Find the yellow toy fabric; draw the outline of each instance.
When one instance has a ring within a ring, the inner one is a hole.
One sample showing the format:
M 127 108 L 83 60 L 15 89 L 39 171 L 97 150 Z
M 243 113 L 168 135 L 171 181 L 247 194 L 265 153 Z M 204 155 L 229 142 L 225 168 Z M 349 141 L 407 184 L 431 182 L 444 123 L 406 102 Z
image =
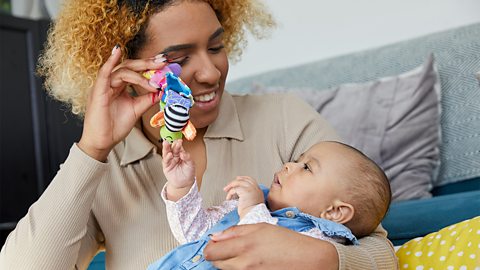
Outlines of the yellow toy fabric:
M 480 216 L 460 222 L 444 228 L 436 232 L 428 234 L 424 237 L 413 239 L 403 245 L 397 250 L 396 254 L 399 260 L 399 269 L 430 270 L 442 269 L 449 270 L 480 270 Z

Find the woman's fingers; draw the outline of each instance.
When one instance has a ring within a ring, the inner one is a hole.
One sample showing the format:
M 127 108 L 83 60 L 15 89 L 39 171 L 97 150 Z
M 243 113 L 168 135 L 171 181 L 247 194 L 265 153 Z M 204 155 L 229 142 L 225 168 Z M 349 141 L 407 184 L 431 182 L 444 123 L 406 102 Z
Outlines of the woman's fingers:
M 116 66 L 121 57 L 121 52 L 120 48 L 117 44 L 112 50 L 112 53 L 104 64 L 100 69 L 98 73 L 98 79 L 108 80 L 109 77 L 112 72 Z
M 101 95 L 105 93 L 105 92 L 109 90 L 110 78 L 110 76 L 113 70 L 120 59 L 121 57 L 121 52 L 120 48 L 117 44 L 112 50 L 112 53 L 105 63 L 102 66 L 99 70 L 97 77 L 97 79 L 95 83 L 96 87 L 92 88 L 94 89 L 93 94 L 97 94 Z
M 155 104 L 159 102 L 161 98 L 161 96 L 154 93 L 147 95 L 143 95 L 135 97 L 128 97 L 133 99 L 133 101 L 131 105 L 134 111 L 135 116 L 134 116 L 137 121 L 149 108 L 150 108 Z M 129 95 L 131 94 L 129 94 L 125 92 L 125 94 Z
M 137 72 L 140 72 L 148 70 L 160 69 L 164 67 L 164 66 L 168 64 L 166 61 L 165 57 L 159 55 L 159 56 L 153 58 L 147 59 L 127 59 L 115 67 L 113 69 L 114 72 L 120 69 L 126 68 Z
M 129 69 L 123 68 L 118 69 L 111 74 L 111 79 L 110 86 L 115 89 L 120 89 L 122 90 L 129 84 L 137 85 L 151 92 L 157 92 L 158 90 L 154 87 L 149 84 L 148 80 L 139 73 Z

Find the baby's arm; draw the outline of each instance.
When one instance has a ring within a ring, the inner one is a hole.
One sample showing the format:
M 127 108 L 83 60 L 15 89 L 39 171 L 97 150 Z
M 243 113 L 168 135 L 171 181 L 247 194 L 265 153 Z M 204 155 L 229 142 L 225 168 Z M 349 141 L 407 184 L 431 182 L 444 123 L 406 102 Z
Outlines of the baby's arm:
M 221 206 L 213 207 L 206 209 L 202 209 L 202 199 L 198 191 L 194 176 L 195 174 L 195 168 L 194 163 L 189 154 L 184 150 L 181 140 L 176 140 L 171 145 L 165 140 L 162 145 L 163 160 L 162 163 L 164 173 L 168 181 L 162 192 L 162 197 L 166 203 L 167 217 L 172 232 L 176 239 L 182 244 L 188 242 L 194 241 L 198 239 L 209 229 L 214 225 L 227 213 L 233 210 L 236 206 L 236 202 L 224 202 Z
M 190 154 L 185 151 L 182 145 L 182 140 L 176 140 L 171 144 L 167 141 L 163 141 L 162 148 L 162 152 L 163 158 L 162 162 L 164 175 L 165 175 L 168 181 L 166 187 L 166 196 L 168 200 L 175 202 L 187 194 L 194 183 L 195 169 L 194 163 L 190 156 Z
M 179 243 L 183 244 L 189 242 L 197 240 L 227 214 L 236 208 L 237 201 L 224 201 L 221 206 L 216 206 L 205 209 L 202 206 L 202 200 L 195 183 L 187 194 L 175 202 L 166 199 L 165 186 L 161 194 L 165 202 L 168 220 L 172 233 Z
M 246 176 L 237 176 L 237 178 L 224 187 L 224 191 L 227 192 L 227 200 L 230 200 L 238 196 L 238 213 L 241 219 L 253 208 L 257 205 L 264 203 L 264 196 L 262 191 L 255 180 L 250 177 Z

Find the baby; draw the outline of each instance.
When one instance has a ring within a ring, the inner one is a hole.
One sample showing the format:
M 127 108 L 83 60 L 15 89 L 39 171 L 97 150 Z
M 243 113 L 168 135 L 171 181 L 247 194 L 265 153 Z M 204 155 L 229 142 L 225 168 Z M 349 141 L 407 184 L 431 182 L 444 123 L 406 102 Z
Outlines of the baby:
M 391 192 L 388 180 L 383 171 L 369 158 L 354 148 L 338 142 L 328 141 L 317 143 L 300 156 L 297 161 L 286 163 L 274 176 L 269 190 L 259 186 L 255 180 L 247 176 L 239 176 L 224 188 L 227 193 L 227 200 L 220 206 L 203 209 L 195 178 L 195 167 L 189 155 L 183 148 L 181 139 L 171 144 L 163 142 L 163 169 L 168 181 L 162 190 L 162 197 L 166 203 L 168 220 L 173 234 L 182 245 L 175 249 L 153 264 L 147 269 L 187 269 L 191 267 L 198 269 L 216 269 L 203 256 L 203 249 L 213 233 L 238 224 L 250 224 L 262 222 L 283 226 L 315 238 L 347 244 L 359 244 L 357 239 L 370 234 L 380 223 L 387 211 L 391 200 Z

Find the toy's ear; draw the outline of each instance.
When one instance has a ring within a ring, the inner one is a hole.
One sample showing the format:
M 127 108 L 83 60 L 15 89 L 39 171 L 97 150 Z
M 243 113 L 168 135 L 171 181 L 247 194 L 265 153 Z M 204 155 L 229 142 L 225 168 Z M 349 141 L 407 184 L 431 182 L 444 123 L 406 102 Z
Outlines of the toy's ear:
M 320 217 L 323 218 L 342 224 L 346 224 L 348 222 L 353 218 L 354 214 L 354 208 L 351 204 L 343 202 L 344 201 L 337 200 L 329 207 L 321 213 Z
M 163 110 L 158 112 L 150 119 L 150 125 L 153 127 L 160 127 L 164 125 L 165 125 L 164 112 Z

